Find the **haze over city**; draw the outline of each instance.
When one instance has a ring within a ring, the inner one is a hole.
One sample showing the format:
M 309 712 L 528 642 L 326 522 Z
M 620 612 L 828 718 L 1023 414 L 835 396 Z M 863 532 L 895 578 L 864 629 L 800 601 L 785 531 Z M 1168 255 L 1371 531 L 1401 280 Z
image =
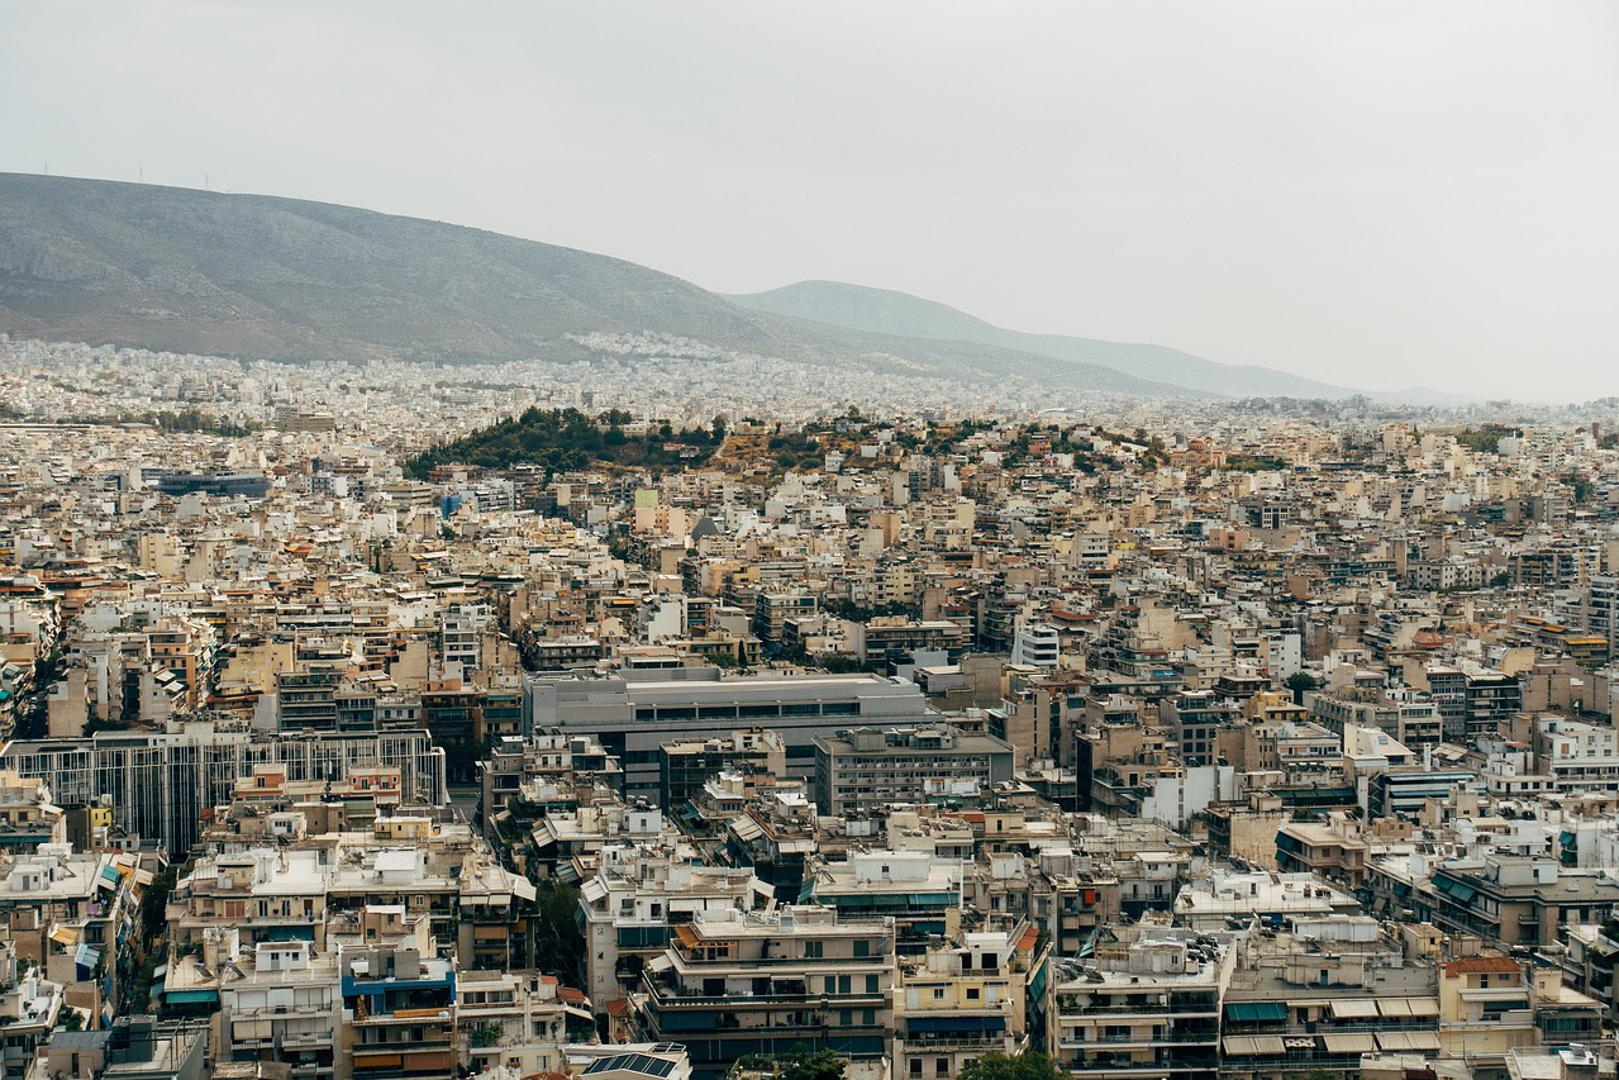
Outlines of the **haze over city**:
M 1582 400 L 1619 392 L 1619 243 L 1619 12 L 1609 3 L 1363 3 L 1338 7 L 1239 1 L 1215 5 L 1133 4 L 498 5 L 0 3 L 0 94 L 6 121 L 0 168 L 280 195 L 439 219 L 627 258 L 722 292 L 751 292 L 821 278 L 912 292 L 1013 329 L 1167 345 L 1221 362 L 1261 364 L 1336 384 L 1390 392 L 1417 385 L 1483 397 Z

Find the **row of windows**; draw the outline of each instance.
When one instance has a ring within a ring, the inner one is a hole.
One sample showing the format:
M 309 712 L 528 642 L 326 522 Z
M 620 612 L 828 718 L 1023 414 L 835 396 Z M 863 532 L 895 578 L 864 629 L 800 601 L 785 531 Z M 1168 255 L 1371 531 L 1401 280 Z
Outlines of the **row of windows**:
M 699 719 L 729 720 L 734 719 L 764 719 L 797 716 L 860 716 L 860 703 L 856 701 L 820 702 L 761 703 L 691 706 L 641 706 L 635 708 L 634 715 L 636 721 L 677 721 Z

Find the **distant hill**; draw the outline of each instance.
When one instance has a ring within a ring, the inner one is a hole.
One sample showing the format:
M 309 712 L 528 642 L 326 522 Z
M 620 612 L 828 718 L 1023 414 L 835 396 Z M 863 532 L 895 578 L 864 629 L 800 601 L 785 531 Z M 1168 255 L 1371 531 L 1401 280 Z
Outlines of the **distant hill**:
M 1146 379 L 1177 385 L 1203 394 L 1229 397 L 1280 396 L 1333 399 L 1351 396 L 1358 392 L 1261 366 L 1222 364 L 1159 345 L 1122 343 L 1059 335 L 1035 334 L 1005 329 L 949 306 L 902 292 L 829 281 L 805 281 L 770 291 L 730 296 L 731 301 L 754 310 L 818 321 L 864 331 L 935 340 L 956 340 L 996 346 L 1080 363 L 1100 365 Z
M 1048 387 L 1160 396 L 1188 393 L 1113 365 L 1009 347 L 994 342 L 910 336 L 819 322 L 740 305 L 680 279 L 621 260 L 459 226 L 293 199 L 22 174 L 0 174 L 0 328 L 18 336 L 280 360 L 396 358 L 430 362 L 543 358 L 574 359 L 591 353 L 568 335 L 599 333 L 673 334 L 728 351 L 762 354 L 796 362 L 940 377 L 992 388 L 1013 373 Z

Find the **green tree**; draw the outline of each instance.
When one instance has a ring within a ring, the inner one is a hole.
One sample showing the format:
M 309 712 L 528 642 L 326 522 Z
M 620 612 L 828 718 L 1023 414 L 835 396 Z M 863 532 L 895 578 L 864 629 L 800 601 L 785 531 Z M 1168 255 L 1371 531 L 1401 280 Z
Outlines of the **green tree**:
M 743 1059 L 737 1063 L 744 1068 L 760 1070 L 775 1080 L 842 1080 L 845 1073 L 845 1061 L 830 1050 L 810 1051 L 806 1047 L 787 1054 L 771 1056 L 755 1056 Z
M 1065 1080 L 1066 1074 L 1045 1055 L 1038 1052 L 1030 1052 L 1010 1057 L 998 1052 L 985 1055 L 976 1059 L 962 1069 L 959 1075 L 960 1080 Z
M 1290 674 L 1283 685 L 1293 694 L 1294 704 L 1302 704 L 1305 693 L 1319 688 L 1320 684 L 1316 678 L 1307 672 L 1303 671 L 1298 671 Z
M 539 934 L 536 959 L 543 972 L 556 975 L 565 982 L 582 980 L 585 940 L 578 923 L 579 907 L 579 891 L 575 888 L 548 876 L 537 883 L 536 905 Z
M 1574 502 L 1581 505 L 1588 503 L 1595 493 L 1595 485 L 1587 478 L 1575 472 L 1562 477 L 1562 482 L 1571 488 Z

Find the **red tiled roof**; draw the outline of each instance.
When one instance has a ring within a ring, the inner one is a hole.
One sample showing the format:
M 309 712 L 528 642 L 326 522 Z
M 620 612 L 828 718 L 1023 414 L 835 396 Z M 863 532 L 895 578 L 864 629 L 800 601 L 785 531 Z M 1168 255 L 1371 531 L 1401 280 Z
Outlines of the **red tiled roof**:
M 1502 974 L 1521 974 L 1521 969 L 1518 963 L 1506 957 L 1498 956 L 1479 956 L 1452 961 L 1444 964 L 1445 974 L 1468 974 L 1479 973 Z

